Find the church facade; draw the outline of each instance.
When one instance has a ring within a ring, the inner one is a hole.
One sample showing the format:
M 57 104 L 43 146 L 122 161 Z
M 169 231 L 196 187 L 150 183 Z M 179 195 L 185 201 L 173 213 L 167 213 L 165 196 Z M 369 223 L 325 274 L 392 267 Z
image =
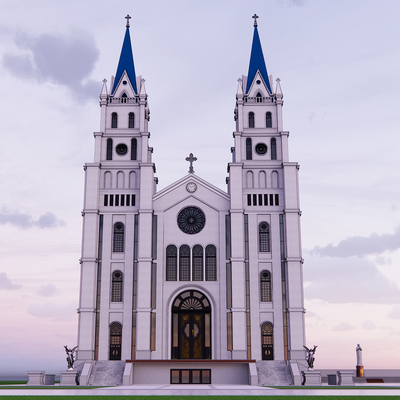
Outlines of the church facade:
M 279 80 L 274 84 L 268 75 L 255 18 L 253 39 L 248 74 L 239 79 L 235 102 L 235 130 L 233 134 L 232 161 L 228 164 L 227 191 L 223 191 L 202 179 L 193 172 L 193 155 L 189 155 L 190 173 L 158 192 L 152 155 L 153 150 L 149 145 L 149 107 L 144 81 L 135 71 L 128 21 L 116 74 L 108 88 L 105 79 L 100 96 L 100 130 L 95 133 L 95 161 L 85 164 L 85 186 L 83 214 L 83 228 L 77 361 L 85 362 L 100 360 L 269 360 L 305 361 L 305 340 L 298 173 L 299 165 L 288 158 L 288 132 L 283 130 L 282 114 L 283 96 Z

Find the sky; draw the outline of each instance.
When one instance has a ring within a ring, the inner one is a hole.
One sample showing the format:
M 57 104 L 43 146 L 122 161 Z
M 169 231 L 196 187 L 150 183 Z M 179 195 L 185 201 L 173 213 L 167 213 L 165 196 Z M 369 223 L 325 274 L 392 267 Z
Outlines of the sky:
M 0 318 L 0 376 L 23 375 L 30 369 L 56 373 L 66 368 L 64 345 L 76 346 L 84 176 L 83 164 L 93 161 L 94 145 L 93 132 L 100 130 L 99 95 L 103 79 L 115 74 L 125 30 L 125 17 L 129 12 L 136 73 L 145 79 L 151 115 L 149 127 L 160 190 L 187 174 L 186 158 L 191 151 L 198 159 L 194 167 L 197 175 L 224 190 L 235 126 L 233 116 L 238 78 L 247 74 L 253 31 L 253 13 L 258 13 L 259 33 L 269 74 L 280 78 L 284 97 L 284 129 L 289 131 L 289 157 L 299 165 L 307 347 L 317 345 L 315 368 L 356 368 L 356 343 L 362 344 L 364 368 L 399 368 L 400 346 L 400 170 L 397 163 L 400 143 L 399 76 L 400 2 L 389 0 L 202 0 L 147 1 L 63 0 L 0 0 L 0 141 Z

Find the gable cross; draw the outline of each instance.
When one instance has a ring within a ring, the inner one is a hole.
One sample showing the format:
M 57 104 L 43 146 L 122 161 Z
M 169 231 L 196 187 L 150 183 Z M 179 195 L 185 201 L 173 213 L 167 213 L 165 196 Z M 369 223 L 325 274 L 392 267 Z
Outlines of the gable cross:
M 127 20 L 126 28 L 127 27 L 129 27 L 130 26 L 129 21 L 131 18 L 129 15 L 129 14 L 125 17 Z
M 256 15 L 258 14 L 255 14 L 251 17 L 254 18 L 254 26 L 257 26 L 257 18 L 258 18 L 260 17 Z
M 190 162 L 189 173 L 194 173 L 193 166 L 193 162 L 198 160 L 197 159 L 197 158 L 193 156 L 193 153 L 191 153 L 190 152 L 189 157 L 186 157 L 186 161 Z

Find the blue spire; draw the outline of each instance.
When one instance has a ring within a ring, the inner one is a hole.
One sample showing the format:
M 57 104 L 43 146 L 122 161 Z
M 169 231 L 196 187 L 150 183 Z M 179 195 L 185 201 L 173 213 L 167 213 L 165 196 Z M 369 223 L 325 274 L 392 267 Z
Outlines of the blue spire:
M 253 39 L 251 53 L 249 66 L 247 83 L 246 92 L 247 95 L 258 69 L 262 77 L 270 93 L 273 93 L 270 86 L 269 79 L 264 58 L 258 31 L 256 18 L 255 18 Z
M 132 50 L 129 29 L 129 19 L 128 19 L 125 36 L 118 65 L 113 87 L 111 93 L 113 94 L 125 70 L 127 73 L 130 81 L 136 94 L 137 94 L 136 78 Z

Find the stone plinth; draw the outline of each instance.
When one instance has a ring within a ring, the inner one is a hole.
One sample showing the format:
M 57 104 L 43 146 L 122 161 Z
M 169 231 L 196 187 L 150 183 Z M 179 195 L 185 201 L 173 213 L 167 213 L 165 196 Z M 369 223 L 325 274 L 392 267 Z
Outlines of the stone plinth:
M 321 371 L 307 370 L 302 372 L 303 377 L 303 381 L 302 385 L 311 386 L 317 386 L 322 385 L 321 375 Z
M 55 375 L 51 374 L 45 374 L 44 377 L 44 385 L 54 385 L 55 383 Z
M 35 386 L 44 385 L 44 378 L 45 372 L 43 371 L 28 371 L 28 380 L 27 385 L 30 386 Z
M 337 372 L 338 374 L 339 380 L 338 384 L 344 386 L 349 386 L 354 385 L 353 376 L 353 371 L 339 371 Z
M 71 370 L 73 371 L 61 371 L 60 374 L 60 386 L 73 386 L 77 385 L 77 379 L 79 372 L 75 371 Z
M 358 365 L 356 367 L 356 376 L 358 377 L 362 377 L 366 376 L 364 374 L 364 366 Z

